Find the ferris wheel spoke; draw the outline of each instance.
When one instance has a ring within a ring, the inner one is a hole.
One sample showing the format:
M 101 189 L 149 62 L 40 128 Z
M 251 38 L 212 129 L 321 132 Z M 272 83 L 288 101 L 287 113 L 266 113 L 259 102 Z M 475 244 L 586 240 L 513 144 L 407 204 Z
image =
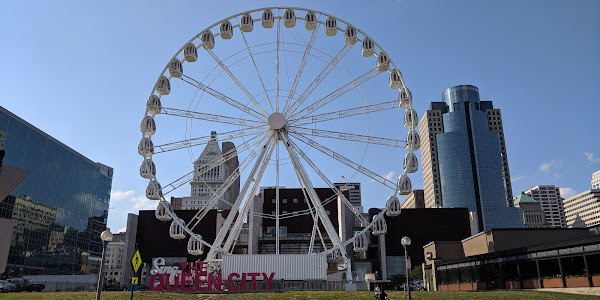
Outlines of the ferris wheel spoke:
M 253 109 L 235 100 L 212 88 L 184 74 L 182 74 L 181 80 L 203 91 L 224 102 L 260 120 L 266 120 L 265 115 L 260 113 Z
M 233 117 L 199 112 L 172 108 L 165 107 L 161 107 L 161 111 L 166 115 L 188 118 L 209 121 L 219 123 L 238 125 L 247 126 L 255 126 L 259 124 L 263 125 L 265 122 L 255 120 L 251 120 Z
M 199 174 L 201 176 L 207 173 L 214 168 L 226 162 L 249 149 L 251 149 L 257 145 L 269 135 L 263 135 L 263 138 L 253 143 L 249 143 L 259 137 L 261 135 L 256 135 L 256 136 L 233 149 L 223 154 L 221 158 L 216 159 L 207 164 Z M 192 171 L 179 178 L 172 182 L 166 185 L 162 189 L 164 195 L 168 194 L 183 185 L 188 183 L 193 180 L 194 175 L 194 171 Z
M 308 43 L 305 50 L 303 57 L 299 65 L 294 81 L 292 85 L 288 96 L 285 103 L 283 111 L 287 111 L 289 105 L 294 97 L 296 89 L 303 72 L 307 60 L 310 55 L 310 52 L 314 43 L 318 30 L 320 27 L 319 25 L 312 33 Z
M 277 25 L 277 35 L 276 42 L 277 40 L 276 49 L 276 111 L 279 112 L 279 102 L 280 94 L 279 96 L 280 88 L 280 63 L 279 59 L 280 53 L 280 42 L 281 24 L 281 20 L 282 19 L 278 18 Z
M 258 68 L 253 54 L 244 34 L 243 29 L 242 31 L 240 26 L 239 31 L 243 39 L 250 57 L 254 66 L 255 72 L 256 70 L 257 75 L 262 87 L 272 112 L 274 112 L 275 111 L 273 107 L 267 91 L 265 86 Z M 238 22 L 239 24 L 239 20 L 238 18 Z
M 312 254 L 316 233 L 318 233 L 320 239 L 324 250 L 328 250 L 325 243 L 319 226 L 318 219 L 319 221 L 318 215 L 315 214 L 316 208 L 311 207 L 310 201 L 306 201 L 308 208 L 307 210 L 310 214 L 313 220 L 313 227 L 311 233 L 311 239 L 309 245 L 309 253 L 307 254 Z M 298 170 L 294 168 L 295 172 L 304 196 L 304 199 L 309 199 L 309 198 L 306 192 L 306 188 L 303 183 Z
M 309 146 L 338 161 L 382 184 L 391 189 L 395 191 L 396 189 L 396 183 L 393 182 L 361 165 L 330 149 L 313 140 L 308 138 L 301 134 L 295 133 L 289 133 L 300 141 Z
M 170 151 L 204 145 L 208 143 L 211 139 L 212 135 L 178 141 L 168 143 L 159 145 L 155 145 L 155 150 L 154 154 L 158 154 Z M 242 137 L 247 137 L 254 136 L 258 134 L 263 133 L 267 130 L 266 125 L 262 125 L 236 130 L 226 132 L 218 133 L 217 138 L 222 141 L 227 141 Z
M 249 99 L 250 99 L 255 106 L 255 107 L 259 109 L 261 113 L 264 117 L 268 117 L 269 115 L 259 103 L 250 93 L 239 80 L 229 69 L 216 55 L 212 50 L 208 49 L 205 50 L 210 54 L 210 55 L 229 76 Z
M 304 135 L 309 136 L 321 137 L 339 140 L 343 140 L 363 143 L 370 144 L 376 144 L 380 145 L 393 147 L 406 148 L 406 141 L 404 140 L 393 139 L 366 135 L 362 135 L 344 132 L 331 131 L 294 126 L 289 128 L 290 132 Z
M 338 119 L 367 114 L 375 112 L 387 110 L 397 108 L 399 108 L 399 100 L 394 100 L 392 101 L 382 102 L 380 103 L 358 107 L 321 114 L 307 116 L 296 119 L 290 120 L 289 123 L 292 126 L 297 126 L 316 123 Z
M 223 249 L 227 252 L 231 252 L 232 246 L 237 239 L 241 230 L 246 215 L 248 215 L 253 199 L 256 194 L 263 176 L 265 170 L 272 155 L 275 143 L 278 143 L 277 139 L 273 138 L 267 154 L 265 159 L 262 164 L 254 182 L 252 189 L 248 195 L 241 212 L 238 216 L 230 233 L 225 242 Z
M 283 144 L 287 151 L 294 167 L 298 172 L 303 183 L 310 197 L 309 198 L 316 210 L 316 212 L 319 217 L 334 248 L 338 248 L 342 256 L 349 258 L 345 249 L 343 246 L 339 236 L 328 217 L 310 180 L 304 168 L 294 151 L 290 146 L 288 137 L 285 135 L 281 135 Z
M 361 222 L 365 223 L 366 221 L 362 215 L 349 201 L 341 191 L 337 188 L 308 156 L 291 140 L 290 141 L 291 147 L 295 149 L 297 153 L 301 155 L 302 157 L 311 167 L 326 183 L 334 192 L 337 196 L 341 198 L 343 203 L 349 208 L 352 212 Z
M 254 159 L 258 154 L 255 148 L 248 155 L 239 165 L 236 169 L 232 171 L 230 175 L 224 182 L 217 190 L 213 192 L 211 198 L 208 200 L 206 205 L 202 207 L 190 221 L 190 230 L 193 230 L 218 201 L 225 193 L 235 181 L 239 178 L 241 174 Z M 233 204 L 228 202 L 227 204 L 231 205 Z
M 362 75 L 354 79 L 326 96 L 315 102 L 307 106 L 294 114 L 291 118 L 300 118 L 304 117 L 313 113 L 320 108 L 326 105 L 353 89 L 368 81 L 376 76 L 381 73 L 377 68 L 373 68 Z
M 269 134 L 269 140 L 262 148 L 261 152 L 252 169 L 231 209 L 231 213 L 227 217 L 221 228 L 218 233 L 215 239 L 212 247 L 207 255 L 206 260 L 210 261 L 215 259 L 218 251 L 224 251 L 221 247 L 228 233 L 228 229 L 231 228 L 233 221 L 237 214 L 233 212 L 237 212 L 240 206 L 243 199 L 245 198 L 251 183 L 254 179 L 261 163 L 267 163 L 270 158 L 266 158 L 266 153 L 273 141 L 273 136 Z M 254 195 L 250 194 L 249 197 Z M 254 185 L 257 185 L 256 181 Z
M 351 45 L 345 44 L 343 48 L 339 51 L 325 67 L 321 72 L 311 83 L 298 98 L 289 108 L 285 113 L 288 115 L 294 114 L 295 110 L 301 105 L 320 84 L 341 60 L 349 50 L 353 46 Z

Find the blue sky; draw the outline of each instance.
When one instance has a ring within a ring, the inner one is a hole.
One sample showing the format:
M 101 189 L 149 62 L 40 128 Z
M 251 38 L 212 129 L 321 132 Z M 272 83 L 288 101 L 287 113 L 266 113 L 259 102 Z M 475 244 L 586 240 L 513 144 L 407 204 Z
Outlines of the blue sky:
M 470 84 L 479 87 L 482 100 L 492 100 L 502 111 L 510 170 L 515 194 L 537 184 L 555 184 L 568 195 L 589 189 L 592 172 L 600 169 L 600 117 L 600 17 L 600 1 L 371 1 L 211 1 L 106 1 L 93 3 L 78 1 L 5 1 L 0 4 L 0 63 L 4 66 L 0 74 L 3 92 L 1 105 L 93 160 L 115 167 L 109 226 L 114 232 L 125 226 L 127 212 L 155 206 L 143 197 L 146 182 L 137 174 L 141 159 L 135 150 L 140 137 L 139 123 L 144 114 L 145 102 L 158 76 L 172 56 L 194 35 L 221 19 L 245 10 L 276 5 L 298 6 L 330 13 L 355 25 L 368 34 L 388 52 L 403 74 L 414 98 L 414 106 L 420 117 L 432 101 L 440 101 L 442 92 L 453 85 Z M 389 164 L 398 166 L 379 170 L 384 175 L 400 173 L 402 152 L 396 156 L 373 157 L 374 164 Z M 406 133 L 399 120 L 391 117 L 381 136 L 403 138 Z M 362 195 L 367 207 L 384 205 L 379 192 Z M 415 188 L 422 187 L 421 172 L 411 176 Z M 347 64 L 361 65 L 357 58 L 349 58 Z

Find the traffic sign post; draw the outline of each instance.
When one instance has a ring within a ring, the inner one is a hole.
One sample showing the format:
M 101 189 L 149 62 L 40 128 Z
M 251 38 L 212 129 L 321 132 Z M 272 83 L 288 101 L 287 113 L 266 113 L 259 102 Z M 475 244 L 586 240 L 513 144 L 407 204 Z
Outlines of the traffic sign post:
M 131 260 L 132 266 L 134 273 L 134 277 L 131 278 L 131 298 L 129 299 L 133 300 L 133 296 L 134 288 L 135 285 L 138 285 L 139 279 L 136 275 L 137 275 L 139 269 L 142 263 L 142 261 L 140 253 L 138 249 L 136 249 L 136 251 Z

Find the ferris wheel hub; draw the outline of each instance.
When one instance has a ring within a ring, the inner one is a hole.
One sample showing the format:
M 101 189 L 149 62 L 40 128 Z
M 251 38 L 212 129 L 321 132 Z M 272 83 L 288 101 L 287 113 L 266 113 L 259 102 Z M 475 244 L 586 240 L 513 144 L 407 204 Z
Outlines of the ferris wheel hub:
M 283 128 L 286 125 L 287 121 L 285 115 L 279 112 L 274 112 L 268 116 L 268 124 L 271 128 L 275 130 Z

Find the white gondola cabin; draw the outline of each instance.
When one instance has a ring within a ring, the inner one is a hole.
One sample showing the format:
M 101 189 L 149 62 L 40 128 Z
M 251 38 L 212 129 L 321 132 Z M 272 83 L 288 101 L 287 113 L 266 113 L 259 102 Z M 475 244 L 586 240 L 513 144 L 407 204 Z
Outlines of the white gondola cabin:
M 356 43 L 357 39 L 357 32 L 355 28 L 351 26 L 347 26 L 344 35 L 344 40 L 345 44 L 349 45 L 353 45 Z
M 405 87 L 402 87 L 400 90 L 399 98 L 400 102 L 399 106 L 405 108 L 412 106 L 412 97 L 411 93 L 409 89 Z
M 185 224 L 183 220 L 182 219 L 178 219 L 176 220 L 172 220 L 169 231 L 170 237 L 174 239 L 183 239 L 186 237 L 185 234 L 183 227 Z
M 156 219 L 162 222 L 165 222 L 173 220 L 172 219 L 169 213 L 171 209 L 170 203 L 165 201 L 161 201 L 157 206 L 156 210 L 155 211 L 155 215 Z
M 189 62 L 194 62 L 197 60 L 198 56 L 197 50 L 196 46 L 192 43 L 188 43 L 184 48 L 184 59 Z
M 230 21 L 224 21 L 220 26 L 220 34 L 221 38 L 226 39 L 231 39 L 233 36 L 233 27 Z
M 154 121 L 152 116 L 145 116 L 142 120 L 140 124 L 140 131 L 146 135 L 151 135 L 155 134 L 156 130 L 156 126 L 155 121 Z
M 405 174 L 399 176 L 397 183 L 398 194 L 401 195 L 409 195 L 412 191 L 412 185 L 409 176 Z
M 140 166 L 140 176 L 146 179 L 150 179 L 155 178 L 156 174 L 156 168 L 154 163 L 149 159 L 144 159 L 144 160 Z
M 316 29 L 316 16 L 314 12 L 310 11 L 308 11 L 305 16 L 305 26 L 306 30 L 312 30 Z
M 150 157 L 152 156 L 154 152 L 154 148 L 153 143 L 149 137 L 143 137 L 138 144 L 138 152 L 141 156 L 146 157 Z
M 296 18 L 295 13 L 293 9 L 286 9 L 284 13 L 284 23 L 285 27 L 290 28 L 291 28 L 295 27 L 296 23 Z
M 405 113 L 404 122 L 404 127 L 407 129 L 412 129 L 418 126 L 418 117 L 416 111 L 412 108 L 408 108 Z
M 252 17 L 248 12 L 241 17 L 240 24 L 240 29 L 244 32 L 252 32 L 253 30 L 253 21 Z
M 381 72 L 389 70 L 390 60 L 390 58 L 384 52 L 380 52 L 378 56 L 377 57 L 377 70 Z
M 419 170 L 418 169 L 418 161 L 416 156 L 413 152 L 409 152 L 405 155 L 404 164 L 404 170 L 408 173 L 414 173 Z
M 158 80 L 156 86 L 156 91 L 161 95 L 168 95 L 170 92 L 171 88 L 169 80 L 166 76 L 161 76 Z
M 420 140 L 419 133 L 415 130 L 410 130 L 407 135 L 406 142 L 406 149 L 412 151 L 418 150 L 420 147 Z
M 173 77 L 181 77 L 183 73 L 183 67 L 181 61 L 178 60 L 180 59 L 174 58 L 169 62 L 168 68 L 169 72 L 169 74 Z
M 402 84 L 401 78 L 401 74 L 397 69 L 393 69 L 390 73 L 389 78 L 389 87 L 392 88 L 396 89 L 397 88 L 401 88 Z
M 149 97 L 146 104 L 148 113 L 152 114 L 153 116 L 157 114 L 160 114 L 161 107 L 161 103 L 160 99 L 157 95 L 153 95 Z
M 353 243 L 353 250 L 356 252 L 360 252 L 367 251 L 368 249 L 368 245 L 366 236 L 363 234 L 358 234 L 354 240 Z
M 196 234 L 191 236 L 190 235 L 187 246 L 187 250 L 189 254 L 197 256 L 201 255 L 204 253 L 203 249 L 203 245 L 201 242 L 202 238 L 200 235 Z
M 380 216 L 377 220 L 373 225 L 372 230 L 372 234 L 377 236 L 386 234 L 387 232 L 387 225 L 385 221 L 383 216 Z
M 366 37 L 363 39 L 362 46 L 362 50 L 361 52 L 363 57 L 369 57 L 373 55 L 374 55 L 374 44 L 372 40 Z
M 335 36 L 337 33 L 337 23 L 336 19 L 332 18 L 333 17 L 328 17 L 325 23 L 326 27 L 326 31 L 325 31 L 327 36 Z
M 213 49 L 215 45 L 215 42 L 213 33 L 209 30 L 206 31 L 201 34 L 201 36 L 202 46 L 206 49 Z
M 388 198 L 386 215 L 391 217 L 395 217 L 401 214 L 401 205 L 397 197 L 393 196 L 389 196 Z
M 272 28 L 274 25 L 274 16 L 271 10 L 267 10 L 263 11 L 261 19 L 263 28 Z
M 161 186 L 157 181 L 153 180 L 150 180 L 148 184 L 146 190 L 146 197 L 151 200 L 160 200 L 162 196 L 162 190 Z

